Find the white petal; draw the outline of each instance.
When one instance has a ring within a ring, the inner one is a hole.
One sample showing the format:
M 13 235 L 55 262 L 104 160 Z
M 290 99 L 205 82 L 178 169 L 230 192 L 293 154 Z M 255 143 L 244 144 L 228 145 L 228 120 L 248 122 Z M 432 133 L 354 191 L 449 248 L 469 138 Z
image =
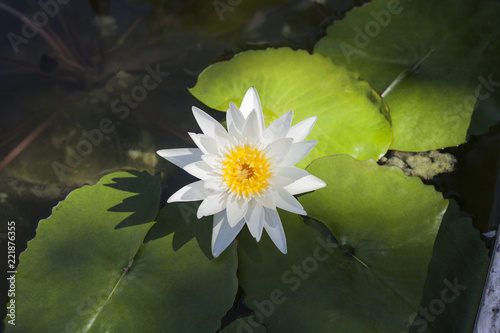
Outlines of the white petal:
M 283 161 L 281 161 L 280 165 L 285 166 L 292 166 L 299 162 L 306 156 L 307 156 L 317 143 L 317 141 L 303 141 L 301 142 L 293 143 L 288 153 L 285 157 Z
M 265 127 L 264 122 L 263 113 L 259 97 L 255 87 L 249 88 L 244 97 L 241 105 L 239 109 L 244 117 L 247 118 L 252 110 L 256 110 L 257 119 L 262 132 Z
M 193 106 L 192 108 L 193 114 L 197 122 L 204 134 L 209 136 L 213 138 L 215 134 L 216 129 L 220 131 L 225 131 L 224 127 L 217 121 L 199 108 Z
M 275 174 L 270 178 L 269 183 L 271 184 L 272 188 L 282 188 L 289 185 L 295 181 L 295 180 L 292 179 L 287 177 L 284 177 L 278 174 Z
M 212 170 L 217 168 L 222 164 L 220 155 L 212 154 L 206 154 L 201 156 L 203 162 L 204 161 Z
M 293 116 L 293 111 L 289 111 L 283 115 L 275 121 L 267 128 L 265 130 L 262 134 L 262 143 L 270 143 L 278 139 L 285 138 L 290 130 L 290 128 Z
M 230 145 L 231 141 L 231 137 L 224 131 L 215 130 L 215 140 L 218 151 L 220 152 L 222 151 Z
M 274 174 L 270 180 L 270 182 L 274 188 L 281 188 L 286 186 L 310 174 L 306 170 L 300 169 L 296 167 L 279 167 L 274 170 Z
M 227 201 L 227 195 L 221 192 L 216 194 L 207 196 L 202 202 L 199 207 L 197 213 L 197 218 L 202 218 L 200 217 L 206 216 L 213 215 L 222 211 L 226 207 Z
M 243 130 L 245 123 L 245 119 L 243 115 L 239 109 L 233 104 L 235 103 L 230 102 L 229 107 L 226 118 L 228 130 L 229 134 L 234 136 L 236 134 L 240 134 Z
M 290 194 L 294 195 L 298 194 L 312 191 L 326 186 L 326 183 L 320 179 L 312 175 L 307 176 L 302 178 L 284 187 L 284 190 L 288 191 Z
M 264 213 L 264 207 L 252 200 L 249 204 L 248 210 L 245 216 L 246 223 L 251 234 L 255 239 L 256 237 L 257 242 L 260 241 L 263 229 Z
M 289 152 L 291 148 L 292 144 L 292 139 L 290 138 L 283 138 L 275 141 L 268 146 L 268 151 L 267 149 L 266 156 L 269 158 L 275 159 L 275 163 L 280 164 L 283 159 Z
M 167 201 L 168 203 L 173 202 L 177 202 L 192 201 L 203 200 L 207 196 L 207 192 L 204 186 L 204 181 L 200 180 L 185 186 L 173 194 Z
M 201 160 L 201 155 L 203 154 L 201 150 L 197 148 L 178 148 L 174 149 L 168 149 L 158 150 L 157 154 L 177 166 L 183 169 L 187 165 Z
M 213 221 L 212 242 L 212 255 L 216 258 L 227 248 L 242 229 L 245 223 L 244 219 L 240 220 L 234 227 L 231 227 L 227 221 L 226 212 L 222 211 L 214 215 Z
M 228 222 L 230 226 L 235 226 L 245 215 L 247 211 L 248 205 L 248 201 L 244 199 L 238 199 L 229 197 L 227 201 L 227 205 L 226 210 Z
M 276 205 L 274 203 L 273 198 L 272 191 L 268 190 L 264 192 L 263 192 L 260 197 L 255 195 L 254 200 L 256 200 L 258 204 L 262 205 L 264 207 L 271 209 L 276 209 Z
M 310 174 L 306 171 L 302 169 L 298 168 L 294 166 L 288 166 L 284 167 L 282 166 L 275 169 L 275 173 L 280 176 L 285 177 L 291 179 L 295 181 L 308 175 Z
M 186 165 L 183 169 L 192 175 L 200 179 L 205 180 L 211 177 L 212 172 L 213 170 L 203 161 L 199 161 Z
M 265 215 L 264 228 L 273 242 L 282 253 L 286 254 L 287 252 L 286 240 L 282 224 L 279 216 L 276 210 L 265 209 Z
M 291 127 L 287 135 L 285 136 L 293 138 L 294 143 L 295 142 L 299 142 L 304 140 L 310 132 L 315 123 L 318 117 L 314 116 L 306 119 L 302 121 Z
M 214 191 L 219 192 L 221 192 L 227 190 L 227 188 L 225 184 L 223 183 L 222 178 L 222 177 L 219 179 L 215 178 L 211 178 L 205 181 L 204 185 L 205 189 Z
M 218 151 L 215 139 L 203 134 L 197 134 L 189 132 L 190 133 L 188 133 L 193 141 L 200 150 L 205 154 L 216 154 Z
M 242 139 L 255 138 L 259 139 L 261 135 L 261 132 L 258 124 L 258 120 L 255 111 L 252 111 L 246 120 L 245 126 L 242 132 L 241 137 Z
M 287 191 L 283 189 L 278 189 L 275 191 L 273 191 L 273 199 L 276 206 L 284 210 L 301 215 L 308 215 L 305 211 L 302 206 L 295 197 L 294 197 Z

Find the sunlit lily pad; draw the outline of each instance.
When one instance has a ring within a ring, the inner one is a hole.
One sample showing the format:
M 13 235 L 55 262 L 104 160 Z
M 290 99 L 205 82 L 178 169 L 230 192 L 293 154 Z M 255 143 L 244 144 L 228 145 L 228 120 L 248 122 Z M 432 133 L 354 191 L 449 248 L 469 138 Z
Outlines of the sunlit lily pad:
M 21 256 L 16 281 L 16 314 L 18 319 L 15 326 L 7 325 L 7 332 L 129 332 L 186 331 L 190 332 L 215 331 L 219 328 L 221 319 L 232 305 L 237 290 L 235 249 L 226 252 L 215 262 L 210 255 L 211 220 L 189 219 L 186 212 L 190 211 L 177 204 L 167 205 L 158 213 L 160 193 L 160 178 L 143 173 L 120 172 L 107 175 L 96 186 L 86 186 L 73 192 L 55 208 L 51 217 L 40 222 L 36 238 L 29 243 L 28 248 Z
M 459 6 L 451 0 L 437 2 L 377 0 L 359 8 L 355 8 L 342 20 L 334 23 L 316 46 L 315 53 L 330 57 L 334 63 L 355 71 L 383 95 L 389 106 L 393 122 L 394 138 L 392 149 L 411 151 L 423 151 L 456 145 L 464 142 L 476 99 L 488 92 L 478 76 L 478 64 L 484 67 L 496 65 L 496 61 L 487 60 L 482 56 L 497 32 L 497 18 L 500 13 L 499 6 L 489 1 L 462 1 Z
M 240 283 L 246 294 L 246 302 L 262 319 L 269 331 L 320 332 L 328 331 L 351 332 L 398 332 L 409 329 L 411 322 L 410 316 L 420 305 L 427 269 L 431 256 L 435 238 L 448 203 L 433 187 L 423 185 L 419 178 L 405 176 L 400 169 L 379 166 L 373 160 L 361 162 L 347 156 L 334 156 L 316 160 L 307 169 L 328 183 L 326 188 L 299 198 L 311 219 L 306 224 L 297 216 L 280 211 L 289 245 L 287 255 L 279 254 L 266 237 L 257 247 L 250 237 L 244 237 L 240 245 Z
M 288 48 L 280 48 L 245 52 L 238 54 L 231 60 L 214 64 L 202 72 L 195 87 L 190 90 L 193 95 L 210 107 L 222 111 L 226 111 L 231 101 L 239 106 L 248 87 L 255 86 L 259 94 L 267 125 L 278 117 L 290 110 L 294 110 L 294 124 L 310 116 L 318 116 L 318 120 L 308 139 L 317 140 L 318 144 L 309 155 L 299 165 L 304 166 L 316 158 L 332 154 L 346 153 L 359 159 L 378 158 L 386 153 L 391 141 L 391 128 L 385 108 L 379 97 L 368 84 L 343 68 L 332 64 L 330 60 L 318 55 L 311 55 L 303 50 L 294 51 Z

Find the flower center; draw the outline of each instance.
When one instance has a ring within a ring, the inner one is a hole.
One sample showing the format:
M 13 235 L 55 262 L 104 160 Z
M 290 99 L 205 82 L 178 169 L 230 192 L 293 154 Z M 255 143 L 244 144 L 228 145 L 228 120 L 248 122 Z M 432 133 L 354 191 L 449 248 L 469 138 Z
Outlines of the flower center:
M 223 160 L 223 165 L 222 169 L 224 182 L 225 182 L 230 192 L 234 193 L 238 197 L 242 196 L 247 198 L 256 195 L 260 195 L 269 185 L 268 180 L 272 174 L 269 162 L 264 153 L 254 147 L 246 145 L 236 147 L 226 154 Z

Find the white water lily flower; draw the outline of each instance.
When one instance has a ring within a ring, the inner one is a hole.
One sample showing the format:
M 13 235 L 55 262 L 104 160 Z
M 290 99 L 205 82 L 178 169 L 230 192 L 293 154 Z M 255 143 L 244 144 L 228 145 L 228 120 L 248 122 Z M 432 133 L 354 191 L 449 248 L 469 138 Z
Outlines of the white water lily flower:
M 318 189 L 326 185 L 323 181 L 305 171 L 294 166 L 308 154 L 316 144 L 316 141 L 303 141 L 311 130 L 316 120 L 316 116 L 306 119 L 291 127 L 293 111 L 289 111 L 265 129 L 263 114 L 257 91 L 252 87 L 247 92 L 239 109 L 231 102 L 227 111 L 227 130 L 218 122 L 199 108 L 193 107 L 193 114 L 204 134 L 188 133 L 198 148 L 172 149 L 158 150 L 158 154 L 186 171 L 200 180 L 183 187 L 169 198 L 167 202 L 202 201 L 197 212 L 197 218 L 213 215 L 212 254 L 217 257 L 225 250 L 246 224 L 253 237 L 259 242 L 264 228 L 280 252 L 286 253 L 286 241 L 284 231 L 276 207 L 301 215 L 307 214 L 294 195 Z

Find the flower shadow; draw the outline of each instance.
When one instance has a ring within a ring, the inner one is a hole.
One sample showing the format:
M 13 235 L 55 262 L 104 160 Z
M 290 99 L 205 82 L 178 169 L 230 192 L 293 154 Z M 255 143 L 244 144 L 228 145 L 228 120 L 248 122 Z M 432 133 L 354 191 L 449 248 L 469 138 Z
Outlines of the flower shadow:
M 137 194 L 124 199 L 122 202 L 108 209 L 111 212 L 131 212 L 132 214 L 128 216 L 115 226 L 115 229 L 144 224 L 153 222 L 158 210 L 161 190 L 160 177 L 158 176 L 153 177 L 146 172 L 132 171 L 127 171 L 131 177 L 127 177 L 113 178 L 114 183 L 107 184 L 103 185 L 114 189 Z
M 180 203 L 169 203 L 161 209 L 158 215 L 156 223 L 151 229 L 144 242 L 148 242 L 154 240 L 173 234 L 172 245 L 172 250 L 177 251 L 193 239 L 196 239 L 199 247 L 204 254 L 208 259 L 212 259 L 211 246 L 212 222 L 212 216 L 199 219 L 196 216 L 197 207 L 200 203 L 192 202 L 182 202 Z

